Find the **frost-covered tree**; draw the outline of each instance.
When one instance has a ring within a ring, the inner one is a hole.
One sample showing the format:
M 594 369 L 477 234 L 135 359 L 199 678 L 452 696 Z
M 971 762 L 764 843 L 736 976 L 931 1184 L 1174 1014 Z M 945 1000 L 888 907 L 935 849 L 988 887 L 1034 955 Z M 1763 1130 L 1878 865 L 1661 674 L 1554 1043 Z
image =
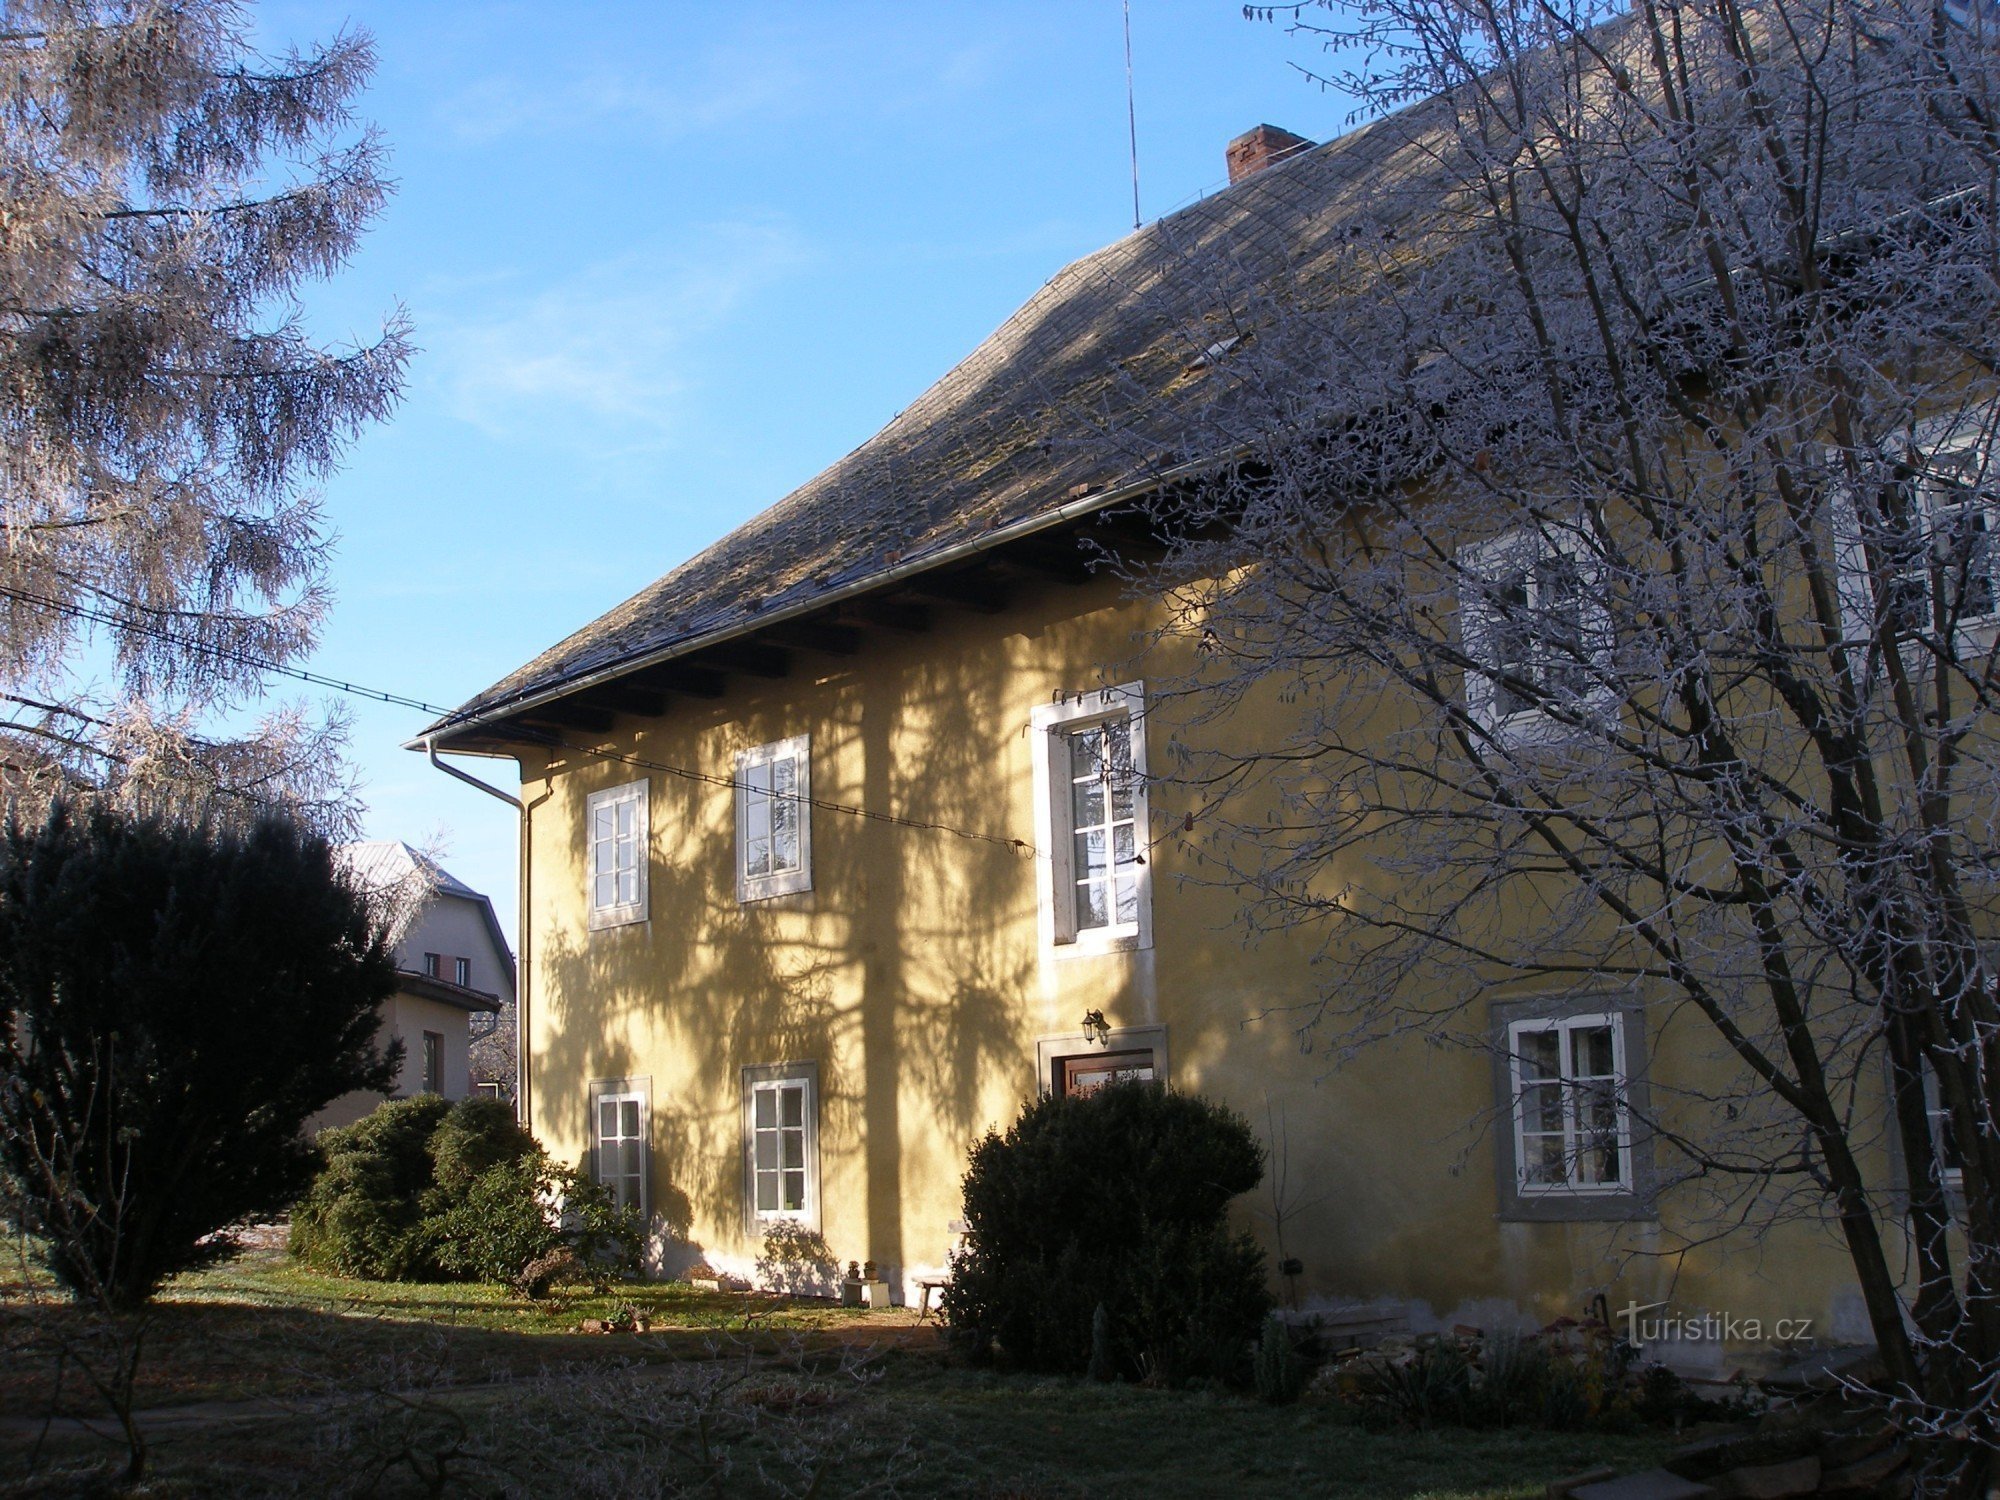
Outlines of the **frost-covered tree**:
M 378 140 L 352 128 L 349 107 L 373 60 L 366 39 L 347 34 L 321 50 L 266 59 L 249 48 L 246 13 L 230 0 L 5 0 L 0 5 L 0 687 L 11 716 L 0 752 L 10 787 L 92 784 L 147 802 L 186 802 L 226 789 L 225 803 L 289 805 L 319 815 L 338 805 L 337 727 L 281 710 L 251 733 L 215 739 L 210 717 L 258 698 L 262 664 L 292 661 L 310 648 L 326 609 L 327 536 L 313 490 L 357 431 L 391 409 L 408 351 L 400 312 L 367 347 L 327 349 L 306 334 L 295 299 L 301 285 L 339 269 L 384 199 Z
M 1319 64 L 1395 138 L 1335 252 L 1245 293 L 1220 236 L 1183 245 L 1179 285 L 1208 276 L 1240 336 L 1183 452 L 1231 455 L 1231 469 L 1160 510 L 1174 548 L 1159 574 L 1196 656 L 1187 705 L 1219 728 L 1178 737 L 1195 876 L 1248 892 L 1252 922 L 1323 938 L 1321 1000 L 1293 1018 L 1317 1043 L 1356 1048 L 1392 1032 L 1493 1047 L 1487 1002 L 1514 993 L 1632 993 L 1687 1066 L 1650 1078 L 1649 1131 L 1663 1178 L 1665 1250 L 1806 1218 L 1838 1235 L 1853 1263 L 1901 1420 L 1932 1443 L 1931 1483 L 1983 1494 L 2000 1430 L 2000 1022 L 1995 834 L 2000 834 L 2000 204 L 2000 24 L 1984 4 L 1844 0 L 1371 0 L 1335 11 L 1283 10 L 1332 54 Z M 1274 700 L 1292 705 L 1283 734 L 1243 746 Z M 1570 1173 L 1599 1146 L 1583 1108 Z

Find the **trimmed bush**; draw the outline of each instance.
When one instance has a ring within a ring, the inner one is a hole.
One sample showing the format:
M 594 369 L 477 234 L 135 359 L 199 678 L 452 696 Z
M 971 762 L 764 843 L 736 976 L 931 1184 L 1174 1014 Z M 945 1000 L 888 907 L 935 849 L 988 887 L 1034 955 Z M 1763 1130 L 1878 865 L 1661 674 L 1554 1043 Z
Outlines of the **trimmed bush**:
M 468 1098 L 454 1105 L 437 1126 L 429 1145 L 436 1190 L 453 1202 L 462 1199 L 477 1180 L 495 1166 L 517 1161 L 538 1150 L 534 1137 L 515 1118 L 513 1106 L 494 1098 Z
M 529 1298 L 545 1297 L 555 1283 L 635 1269 L 644 1236 L 635 1210 L 619 1210 L 609 1189 L 553 1162 L 531 1139 L 529 1151 L 511 1160 L 499 1160 L 471 1182 L 462 1196 L 434 1219 L 441 1263 L 447 1272 L 506 1286 Z
M 443 1274 L 427 1219 L 436 1177 L 430 1144 L 453 1106 L 435 1094 L 386 1102 L 355 1124 L 321 1133 L 317 1142 L 326 1162 L 293 1213 L 289 1243 L 293 1254 L 319 1269 L 374 1280 L 427 1280 Z
M 294 1214 L 289 1245 L 296 1256 L 323 1270 L 373 1280 L 482 1279 L 542 1297 L 554 1282 L 595 1271 L 634 1266 L 644 1239 L 636 1211 L 618 1212 L 607 1189 L 552 1161 L 503 1103 L 481 1098 L 450 1104 L 433 1094 L 385 1103 L 361 1121 L 318 1138 L 326 1164 Z
M 964 1184 L 966 1234 L 943 1299 L 947 1323 L 975 1349 L 992 1339 L 1020 1367 L 1062 1373 L 1105 1372 L 1171 1384 L 1198 1377 L 1244 1380 L 1251 1347 L 1270 1305 L 1262 1250 L 1252 1238 L 1226 1229 L 1227 1205 L 1261 1180 L 1264 1153 L 1242 1116 L 1204 1099 L 1134 1082 L 1111 1085 L 1087 1095 L 1043 1098 L 1027 1106 L 1005 1136 L 990 1134 L 973 1148 Z M 1101 1304 L 1105 1316 L 1093 1338 L 1093 1320 Z

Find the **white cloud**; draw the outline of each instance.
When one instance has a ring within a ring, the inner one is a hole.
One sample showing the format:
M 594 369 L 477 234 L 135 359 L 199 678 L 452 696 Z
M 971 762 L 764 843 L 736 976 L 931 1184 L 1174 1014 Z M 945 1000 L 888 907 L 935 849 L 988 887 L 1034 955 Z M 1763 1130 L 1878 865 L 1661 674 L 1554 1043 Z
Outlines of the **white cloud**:
M 601 132 L 605 127 L 640 131 L 658 142 L 671 142 L 744 122 L 771 119 L 804 93 L 808 81 L 781 58 L 765 58 L 749 67 L 738 57 L 716 54 L 704 59 L 691 76 L 674 79 L 641 78 L 600 68 L 563 77 L 545 77 L 529 84 L 512 75 L 488 76 L 441 100 L 436 110 L 449 133 L 466 144 L 480 146 L 523 133 L 543 136 Z
M 439 389 L 448 412 L 498 440 L 524 437 L 626 451 L 664 447 L 682 430 L 701 379 L 697 346 L 736 315 L 746 300 L 805 260 L 795 236 L 780 224 L 737 222 L 698 227 L 686 243 L 629 252 L 598 263 L 561 282 L 529 290 L 507 282 L 462 290 L 479 302 L 422 311 L 427 379 Z

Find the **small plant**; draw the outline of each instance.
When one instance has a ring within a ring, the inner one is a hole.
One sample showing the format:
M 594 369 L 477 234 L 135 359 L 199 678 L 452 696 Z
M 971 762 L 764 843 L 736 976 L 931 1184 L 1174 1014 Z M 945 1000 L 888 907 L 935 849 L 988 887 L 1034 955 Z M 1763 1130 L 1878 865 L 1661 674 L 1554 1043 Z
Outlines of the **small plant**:
M 1463 1350 L 1453 1341 L 1434 1339 L 1421 1342 L 1401 1360 L 1373 1360 L 1364 1364 L 1355 1380 L 1355 1394 L 1365 1425 L 1379 1429 L 1402 1426 L 1423 1429 L 1466 1422 L 1471 1408 L 1472 1366 Z
M 797 1296 L 832 1296 L 840 1277 L 840 1265 L 820 1232 L 794 1221 L 780 1221 L 772 1225 L 764 1237 L 763 1252 L 755 1262 L 756 1280 L 770 1291 Z
M 1261 1332 L 1254 1362 L 1254 1376 L 1257 1393 L 1262 1400 L 1273 1405 L 1286 1405 L 1296 1401 L 1304 1390 L 1309 1373 L 1308 1362 L 1299 1354 L 1292 1330 L 1285 1321 L 1274 1313 L 1266 1318 Z

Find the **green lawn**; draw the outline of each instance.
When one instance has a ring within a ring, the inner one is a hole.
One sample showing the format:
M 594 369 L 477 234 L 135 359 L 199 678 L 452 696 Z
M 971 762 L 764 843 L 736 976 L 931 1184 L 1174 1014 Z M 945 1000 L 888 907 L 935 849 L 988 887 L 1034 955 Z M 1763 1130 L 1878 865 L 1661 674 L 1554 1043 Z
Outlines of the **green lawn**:
M 867 1494 L 1013 1500 L 1112 1495 L 1268 1497 L 1535 1496 L 1550 1478 L 1598 1467 L 1644 1468 L 1673 1443 L 1671 1436 L 1501 1432 L 1368 1433 L 1332 1401 L 1272 1409 L 1237 1393 L 1157 1390 L 973 1370 L 946 1355 L 934 1329 L 914 1327 L 908 1314 L 849 1313 L 824 1305 L 647 1283 L 535 1305 L 483 1287 L 357 1283 L 313 1273 L 268 1250 L 171 1285 L 151 1321 L 140 1403 L 155 1408 L 153 1477 L 142 1493 L 161 1495 L 353 1494 L 838 1496 Z M 30 1478 L 17 1479 L 35 1433 L 17 1418 L 46 1410 L 53 1373 L 46 1334 L 77 1325 L 68 1310 L 16 1284 L 4 1299 L 11 1342 L 0 1368 L 1 1457 L 0 1494 L 97 1494 L 112 1448 L 69 1428 L 52 1433 Z M 631 1302 L 655 1320 L 648 1335 L 578 1335 L 577 1323 Z M 94 1416 L 95 1401 L 71 1379 L 65 1410 Z M 204 1407 L 192 1423 L 184 1403 L 259 1400 L 259 1407 Z

